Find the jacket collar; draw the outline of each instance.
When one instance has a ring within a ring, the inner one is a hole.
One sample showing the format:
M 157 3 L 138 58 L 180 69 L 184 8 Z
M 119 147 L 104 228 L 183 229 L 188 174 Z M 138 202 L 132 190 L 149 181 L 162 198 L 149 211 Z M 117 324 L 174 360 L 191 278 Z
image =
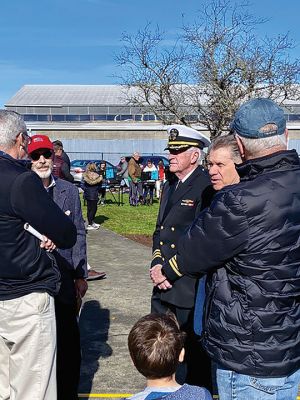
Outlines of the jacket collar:
M 285 170 L 289 170 L 295 168 L 299 168 L 299 157 L 296 150 L 285 150 L 283 151 L 277 152 L 270 155 L 254 159 L 249 160 L 243 163 L 236 166 L 237 171 L 242 181 L 244 180 L 251 179 L 263 173 L 272 172 L 276 170 L 284 171 Z
M 193 188 L 193 183 L 196 178 L 201 174 L 203 173 L 203 168 L 199 166 L 195 169 L 194 169 L 192 173 L 184 183 L 176 190 L 175 191 L 178 181 L 179 180 L 175 180 L 172 184 L 168 185 L 166 194 L 162 198 L 162 200 L 160 208 L 160 213 L 162 220 L 165 220 L 168 214 L 169 213 L 165 213 L 168 201 L 171 196 L 172 196 L 172 201 L 173 205 L 182 199 L 185 194 L 192 188 Z

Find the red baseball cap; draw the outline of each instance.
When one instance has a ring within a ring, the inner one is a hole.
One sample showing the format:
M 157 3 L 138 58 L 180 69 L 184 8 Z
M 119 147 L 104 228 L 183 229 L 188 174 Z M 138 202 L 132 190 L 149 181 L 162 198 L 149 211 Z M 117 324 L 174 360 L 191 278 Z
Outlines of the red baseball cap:
M 44 135 L 34 135 L 31 137 L 31 141 L 28 145 L 28 154 L 30 154 L 39 149 L 49 149 L 53 151 L 53 145 L 48 136 Z

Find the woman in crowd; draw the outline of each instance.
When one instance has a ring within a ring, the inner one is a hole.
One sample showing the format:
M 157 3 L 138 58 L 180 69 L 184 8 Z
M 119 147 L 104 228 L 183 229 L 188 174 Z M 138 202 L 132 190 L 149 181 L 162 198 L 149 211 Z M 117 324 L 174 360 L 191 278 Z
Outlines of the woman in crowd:
M 101 187 L 99 191 L 100 195 L 99 205 L 100 204 L 104 206 L 105 205 L 106 191 L 106 186 L 107 182 L 106 175 L 106 163 L 105 161 L 101 161 L 98 172 L 99 174 L 102 178 Z
M 149 181 L 144 182 L 144 186 L 143 199 L 144 204 L 152 204 L 153 202 L 153 195 L 156 179 L 157 181 L 158 175 L 157 169 L 150 159 L 147 160 L 147 164 L 144 168 L 143 171 L 144 173 L 149 172 Z M 149 193 L 149 199 L 147 198 Z
M 92 230 L 99 229 L 99 224 L 94 223 L 94 219 L 97 211 L 97 206 L 99 198 L 99 191 L 101 190 L 103 177 L 97 173 L 97 168 L 95 163 L 88 163 L 86 170 L 83 175 L 82 188 L 84 192 L 84 197 L 87 203 L 87 215 L 88 223 L 87 230 Z

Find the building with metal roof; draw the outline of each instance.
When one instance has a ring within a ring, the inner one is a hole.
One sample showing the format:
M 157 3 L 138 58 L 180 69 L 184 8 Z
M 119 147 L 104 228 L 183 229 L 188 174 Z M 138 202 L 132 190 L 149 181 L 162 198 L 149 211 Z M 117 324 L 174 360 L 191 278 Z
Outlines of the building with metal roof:
M 126 88 L 120 85 L 24 85 L 16 94 L 5 103 L 5 107 L 10 110 L 16 111 L 24 116 L 28 129 L 33 133 L 47 134 L 51 139 L 59 139 L 63 141 L 66 150 L 72 159 L 90 157 L 95 158 L 96 154 L 114 163 L 118 161 L 120 154 L 130 154 L 134 151 L 139 151 L 143 154 L 162 154 L 167 141 L 166 128 L 147 107 L 138 107 L 129 104 Z M 290 132 L 290 145 L 300 153 L 300 110 L 300 103 L 293 102 L 285 110 Z M 195 125 L 196 128 L 209 137 L 206 127 Z

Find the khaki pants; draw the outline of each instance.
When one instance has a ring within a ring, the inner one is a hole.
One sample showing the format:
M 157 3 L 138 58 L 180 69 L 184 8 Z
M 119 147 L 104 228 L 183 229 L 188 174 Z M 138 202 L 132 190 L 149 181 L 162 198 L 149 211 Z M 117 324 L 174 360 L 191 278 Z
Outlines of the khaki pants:
M 18 298 L 10 300 L 0 301 L 0 400 L 57 400 L 56 379 L 56 330 L 54 300 L 49 294 L 45 293 L 34 293 Z

